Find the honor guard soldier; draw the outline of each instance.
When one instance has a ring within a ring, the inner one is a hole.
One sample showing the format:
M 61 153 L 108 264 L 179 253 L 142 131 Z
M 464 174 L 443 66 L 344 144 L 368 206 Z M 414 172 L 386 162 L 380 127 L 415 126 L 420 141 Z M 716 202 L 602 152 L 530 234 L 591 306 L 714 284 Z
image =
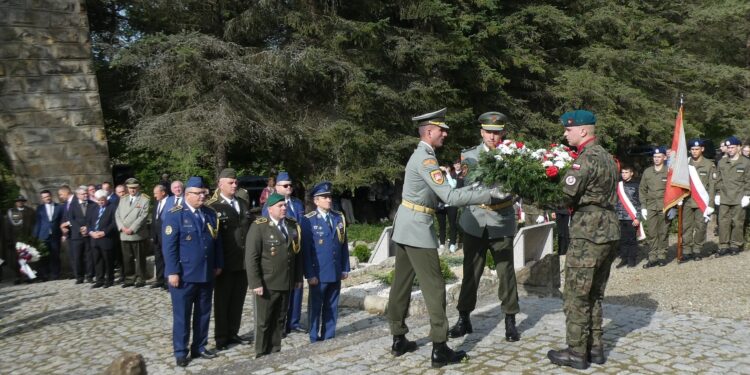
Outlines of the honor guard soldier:
M 184 368 L 188 363 L 188 341 L 190 337 L 191 317 L 193 318 L 193 340 L 190 346 L 191 358 L 216 358 L 216 353 L 206 348 L 211 311 L 211 301 L 215 277 L 221 274 L 224 263 L 221 240 L 218 238 L 219 226 L 215 212 L 204 206 L 206 199 L 203 182 L 200 177 L 191 177 L 186 184 L 186 194 L 181 206 L 174 206 L 164 215 L 162 249 L 165 261 L 165 272 L 167 276 L 173 308 L 173 347 L 177 365 Z
M 485 266 L 488 249 L 495 262 L 498 279 L 498 296 L 501 301 L 501 308 L 505 315 L 505 336 L 507 341 L 518 341 L 520 337 L 515 324 L 515 315 L 520 311 L 518 297 L 513 255 L 513 240 L 516 230 L 516 217 L 513 200 L 510 199 L 495 205 L 473 205 L 464 209 L 459 220 L 459 224 L 464 232 L 464 245 L 463 278 L 457 306 L 459 313 L 458 321 L 449 332 L 451 338 L 460 337 L 473 331 L 469 316 L 476 306 L 477 291 Z M 487 112 L 478 117 L 478 121 L 481 127 L 482 144 L 463 151 L 461 157 L 463 169 L 470 171 L 477 166 L 480 153 L 491 151 L 502 141 L 506 133 L 505 127 L 509 120 L 507 116 L 498 112 Z M 467 186 L 474 181 L 466 180 Z
M 293 219 L 300 224 L 304 215 L 304 204 L 299 198 L 292 196 L 293 190 L 292 179 L 288 172 L 280 171 L 276 179 L 275 191 L 283 196 L 286 204 L 286 216 Z M 301 286 L 292 290 L 289 300 L 290 304 L 285 325 L 284 335 L 291 332 L 305 333 L 300 324 L 302 299 L 303 297 L 303 288 Z M 262 215 L 268 218 L 268 205 L 266 204 L 262 210 Z
M 693 167 L 690 172 L 691 176 L 692 195 L 686 198 L 683 203 L 683 254 L 680 264 L 692 260 L 701 261 L 701 253 L 706 239 L 707 225 L 714 210 L 714 200 L 710 198 L 715 196 L 715 181 L 712 177 L 716 172 L 714 163 L 703 157 L 704 147 L 704 140 L 696 139 L 689 140 L 690 153 L 689 166 Z M 705 196 L 705 202 L 702 197 L 700 206 L 693 196 Z
M 645 221 L 644 227 L 649 246 L 648 261 L 642 268 L 648 268 L 656 266 L 666 266 L 666 262 L 668 243 L 668 234 L 670 219 L 663 211 L 668 169 L 665 163 L 667 156 L 667 151 L 665 147 L 661 146 L 653 149 L 653 167 L 649 167 L 643 172 L 639 188 L 639 197 L 641 204 L 641 211 L 642 217 Z
M 237 178 L 235 169 L 227 168 L 220 172 L 218 187 L 212 198 L 206 202 L 207 206 L 215 211 L 219 225 L 219 235 L 222 245 L 225 266 L 220 275 L 216 277 L 214 295 L 215 342 L 218 350 L 226 350 L 229 344 L 249 344 L 249 341 L 239 336 L 242 313 L 247 290 L 247 277 L 244 265 L 245 246 L 246 238 L 253 216 L 246 200 L 236 196 L 237 188 Z
M 447 346 L 448 332 L 448 323 L 446 315 L 445 283 L 441 273 L 438 255 L 438 240 L 433 229 L 433 216 L 439 200 L 450 206 L 461 206 L 475 204 L 491 204 L 493 199 L 508 199 L 509 195 L 501 192 L 496 188 L 479 189 L 470 187 L 459 189 L 452 189 L 445 179 L 435 155 L 435 149 L 441 146 L 447 134 L 448 127 L 445 122 L 446 108 L 438 111 L 418 116 L 413 118 L 419 129 L 420 141 L 406 165 L 401 204 L 396 214 L 392 239 L 395 245 L 395 270 L 386 313 L 393 336 L 392 354 L 399 356 L 417 349 L 417 344 L 404 338 L 409 329 L 405 322 L 409 307 L 413 281 L 416 275 L 419 279 L 430 319 L 430 338 L 433 343 L 431 362 L 433 367 L 440 367 L 447 364 L 459 362 L 466 357 L 465 351 L 454 351 Z
M 14 284 L 20 284 L 22 280 L 15 247 L 16 242 L 26 239 L 30 239 L 35 225 L 35 214 L 34 210 L 26 206 L 27 199 L 22 195 L 20 195 L 16 198 L 14 207 L 10 208 L 7 212 L 3 235 L 4 239 L 3 247 L 5 248 L 5 255 L 3 257 L 15 276 Z
M 246 247 L 245 263 L 249 287 L 253 291 L 255 298 L 255 346 L 256 358 L 281 350 L 281 340 L 289 304 L 289 295 L 294 288 L 302 288 L 301 230 L 296 220 L 288 217 L 285 196 L 273 192 L 266 202 L 268 216 L 256 219 L 251 227 L 246 240 Z
M 620 238 L 620 225 L 615 209 L 617 201 L 616 187 L 619 179 L 617 167 L 614 159 L 597 141 L 595 135 L 596 118 L 593 113 L 582 109 L 562 114 L 560 119 L 565 129 L 564 133 L 569 145 L 577 147 L 579 155 L 563 178 L 563 191 L 573 212 L 570 225 L 570 244 L 566 255 L 564 299 L 563 307 L 566 318 L 566 337 L 568 349 L 548 351 L 548 357 L 553 364 L 586 370 L 590 362 L 601 364 L 605 363 L 602 335 L 602 302 L 612 263 L 617 254 L 618 242 Z
M 720 205 L 719 216 L 719 248 L 717 256 L 721 256 L 729 254 L 736 255 L 744 248 L 744 229 L 745 209 L 750 203 L 750 160 L 741 156 L 740 152 L 741 142 L 736 137 L 732 136 L 726 140 L 727 152 L 727 157 L 719 161 L 715 177 L 716 193 L 715 203 Z
M 308 313 L 310 325 L 309 330 L 311 343 L 334 338 L 338 314 L 338 304 L 342 278 L 346 279 L 350 270 L 348 245 L 346 233 L 346 223 L 342 213 L 332 210 L 332 184 L 328 182 L 321 182 L 312 189 L 313 200 L 317 209 L 305 215 L 302 226 L 303 242 L 304 273 L 309 285 Z

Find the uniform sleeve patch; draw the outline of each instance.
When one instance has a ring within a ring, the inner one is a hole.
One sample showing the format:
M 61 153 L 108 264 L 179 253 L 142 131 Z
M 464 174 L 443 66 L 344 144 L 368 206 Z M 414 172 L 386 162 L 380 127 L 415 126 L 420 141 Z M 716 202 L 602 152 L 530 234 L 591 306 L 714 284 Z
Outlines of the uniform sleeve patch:
M 568 176 L 567 178 L 566 176 L 565 183 L 568 185 L 574 185 L 577 181 L 575 176 Z
M 165 228 L 164 233 L 168 236 L 172 234 L 173 233 L 173 229 L 172 229 L 171 225 L 167 225 Z
M 430 176 L 433 181 L 434 182 L 439 185 L 443 184 L 445 180 L 441 170 L 437 169 L 431 172 L 430 171 Z
M 438 164 L 436 159 L 425 159 L 422 164 L 423 164 L 424 167 L 435 166 L 439 165 Z

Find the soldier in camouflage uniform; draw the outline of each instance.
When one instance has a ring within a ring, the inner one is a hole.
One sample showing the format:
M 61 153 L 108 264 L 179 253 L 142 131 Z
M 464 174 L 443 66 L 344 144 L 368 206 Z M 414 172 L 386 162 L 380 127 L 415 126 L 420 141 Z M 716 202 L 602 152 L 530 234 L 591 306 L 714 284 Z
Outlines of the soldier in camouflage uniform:
M 465 234 L 464 239 L 463 279 L 457 306 L 459 313 L 458 321 L 449 332 L 450 337 L 460 337 L 473 332 L 470 316 L 476 305 L 477 291 L 485 266 L 487 250 L 489 250 L 495 262 L 498 276 L 498 296 L 502 303 L 501 308 L 505 315 L 506 341 L 518 341 L 520 337 L 516 328 L 515 315 L 520 311 L 518 297 L 513 255 L 513 240 L 516 230 L 516 217 L 512 198 L 495 205 L 473 205 L 463 210 L 459 223 Z M 506 115 L 498 112 L 487 112 L 478 117 L 478 121 L 481 126 L 482 144 L 463 151 L 461 155 L 462 164 L 466 165 L 465 169 L 469 171 L 476 166 L 481 152 L 488 152 L 501 142 L 506 132 L 504 128 L 509 121 Z M 467 180 L 467 184 L 474 183 Z
M 697 202 L 690 197 L 685 198 L 683 205 L 683 255 L 679 262 L 682 263 L 692 260 L 698 261 L 701 260 L 701 253 L 706 239 L 707 227 L 707 223 L 710 219 L 711 215 L 714 211 L 714 202 L 712 198 L 715 194 L 715 186 L 713 176 L 716 171 L 714 164 L 710 161 L 703 157 L 704 147 L 703 141 L 699 139 L 692 139 L 689 143 L 691 157 L 689 160 L 689 165 L 694 167 L 703 187 L 708 194 L 707 206 L 705 212 L 700 209 Z
M 405 322 L 409 308 L 412 285 L 416 274 L 419 279 L 427 308 L 431 327 L 430 338 L 433 343 L 431 362 L 433 367 L 440 367 L 447 364 L 460 362 L 467 354 L 463 351 L 453 351 L 446 344 L 448 336 L 448 323 L 446 315 L 446 302 L 445 283 L 441 273 L 437 249 L 438 241 L 433 226 L 433 215 L 439 199 L 451 206 L 460 206 L 472 204 L 492 204 L 492 198 L 507 199 L 509 194 L 503 194 L 497 189 L 474 189 L 470 188 L 454 189 L 447 184 L 435 156 L 434 149 L 442 146 L 448 127 L 445 123 L 446 108 L 438 111 L 413 118 L 419 128 L 420 142 L 406 165 L 401 204 L 396 214 L 392 239 L 395 245 L 395 271 L 386 312 L 393 338 L 392 355 L 399 356 L 417 349 L 416 343 L 405 338 L 408 328 Z
M 642 268 L 648 268 L 656 266 L 664 266 L 667 264 L 666 260 L 668 244 L 668 233 L 670 221 L 668 217 L 663 213 L 668 168 L 665 164 L 667 152 L 665 147 L 662 146 L 654 148 L 653 157 L 654 166 L 648 168 L 643 172 L 639 189 L 639 196 L 641 204 L 641 211 L 642 217 L 645 221 L 644 227 L 649 246 L 648 261 Z
M 740 141 L 734 135 L 726 140 L 728 158 L 723 158 L 718 164 L 715 176 L 716 192 L 715 204 L 720 204 L 719 217 L 719 248 L 717 256 L 730 254 L 737 255 L 744 247 L 744 231 L 745 209 L 750 203 L 750 160 L 740 155 Z
M 591 362 L 601 364 L 605 362 L 602 337 L 602 301 L 612 262 L 617 254 L 617 246 L 620 235 L 619 222 L 614 208 L 617 201 L 616 188 L 618 180 L 618 171 L 613 157 L 597 142 L 594 134 L 596 119 L 592 112 L 577 110 L 562 115 L 560 119 L 565 127 L 565 135 L 570 145 L 578 148 L 579 155 L 563 179 L 563 190 L 574 212 L 570 224 L 570 246 L 568 250 L 565 268 L 564 311 L 566 316 L 566 335 L 568 348 L 563 350 L 552 350 L 547 353 L 551 363 L 585 370 Z

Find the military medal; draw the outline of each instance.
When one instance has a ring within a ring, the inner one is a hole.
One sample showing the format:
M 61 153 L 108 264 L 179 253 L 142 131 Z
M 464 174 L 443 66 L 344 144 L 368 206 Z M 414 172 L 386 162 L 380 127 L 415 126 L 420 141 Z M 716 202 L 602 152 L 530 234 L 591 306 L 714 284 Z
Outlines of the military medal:
M 192 238 L 190 237 L 192 236 L 188 234 L 185 239 L 186 241 L 190 241 Z
M 165 231 L 164 231 L 166 235 L 171 235 L 173 230 L 171 226 L 172 225 L 168 225 L 165 227 Z
M 324 239 L 320 239 L 319 242 L 320 245 L 322 245 L 324 241 L 322 240 Z

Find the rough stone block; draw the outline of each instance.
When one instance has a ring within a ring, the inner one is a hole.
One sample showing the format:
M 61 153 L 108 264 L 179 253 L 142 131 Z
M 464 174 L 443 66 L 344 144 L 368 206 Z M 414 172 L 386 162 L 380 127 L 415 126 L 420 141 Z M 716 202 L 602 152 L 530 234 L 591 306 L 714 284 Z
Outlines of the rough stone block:
M 560 262 L 558 254 L 548 254 L 540 260 L 528 263 L 526 267 L 518 271 L 516 276 L 519 289 L 519 293 L 523 293 L 536 295 L 557 297 L 561 296 L 560 289 Z
M 5 65 L 1 63 L 0 64 L 0 77 L 4 77 L 6 76 L 6 72 Z
M 59 132 L 55 132 L 55 136 L 62 135 L 61 140 L 55 138 L 54 140 L 58 142 L 69 142 L 76 139 L 81 140 L 81 142 L 73 143 L 68 143 L 68 147 L 66 148 L 64 157 L 69 158 L 82 158 L 86 159 L 100 154 L 101 150 L 94 143 L 88 142 L 82 142 L 84 141 L 88 141 L 88 138 L 84 139 L 80 138 L 83 136 L 80 132 L 74 131 L 69 131 L 67 135 L 63 135 Z
M 14 76 L 28 76 L 39 75 L 40 71 L 39 66 L 36 61 L 12 61 L 7 63 L 8 71 L 9 75 Z
M 45 101 L 43 96 L 35 94 L 19 95 L 16 94 L 12 95 L 8 95 L 0 97 L 0 105 L 7 111 L 36 110 L 45 108 Z
M 5 42 L 17 42 L 21 41 L 26 42 L 33 42 L 33 33 L 28 29 L 21 27 L 0 27 L 0 41 Z
M 10 94 L 19 93 L 23 92 L 23 80 L 18 78 L 0 78 L 0 94 Z
M 43 163 L 50 160 L 58 160 L 63 154 L 65 146 L 63 145 L 46 145 L 42 147 L 36 146 L 23 146 L 15 148 L 17 157 L 27 163 L 30 162 L 41 162 Z M 33 160 L 35 159 L 42 159 L 40 160 Z
M 65 91 L 92 91 L 96 89 L 95 79 L 91 77 L 76 75 L 77 76 L 67 75 L 66 76 L 52 77 L 50 79 L 50 91 L 56 92 Z
M 48 91 L 49 78 L 44 77 L 28 77 L 24 78 L 17 78 L 22 81 L 23 85 L 23 91 L 27 93 L 39 93 Z
M 80 108 L 84 108 L 88 106 L 87 98 L 84 94 L 76 93 L 69 93 L 71 94 L 66 94 L 48 95 L 46 98 L 46 108 L 49 109 Z
M 4 131 L 17 126 L 27 126 L 35 124 L 35 113 L 31 112 L 11 113 L 13 112 L 5 112 L 0 114 L 0 126 L 1 124 Z
M 18 7 L 25 6 L 26 4 L 26 0 L 0 0 L 0 7 Z
M 53 28 L 68 27 L 77 27 L 86 26 L 85 21 L 82 15 L 76 14 L 65 15 L 63 14 L 54 14 L 54 16 L 49 18 L 49 27 Z
M 26 44 L 21 45 L 18 51 L 18 58 L 25 59 L 45 59 L 53 57 L 50 48 L 44 46 L 34 45 L 26 43 Z
M 36 25 L 40 17 L 36 12 L 30 10 L 9 8 L 11 9 L 4 9 L 5 17 L 0 17 L 0 22 L 9 25 L 29 26 Z
M 39 71 L 43 74 L 47 75 L 58 74 L 94 74 L 89 60 L 69 61 L 63 61 L 45 60 L 39 62 Z
M 58 143 L 68 143 L 77 140 L 82 140 L 84 139 L 80 132 L 76 129 L 65 127 L 55 128 L 50 129 L 51 137 L 52 141 Z M 73 148 L 78 148 L 74 145 L 69 145 Z
M 90 49 L 87 45 L 83 44 L 56 44 L 51 46 L 51 56 L 57 59 L 87 59 L 91 58 L 91 54 Z
M 38 35 L 37 40 L 41 43 L 51 44 L 52 43 L 84 43 L 88 42 L 89 38 L 86 28 L 62 28 L 60 29 L 53 29 L 45 30 Z
M 11 59 L 18 58 L 19 56 L 20 47 L 19 43 L 3 43 L 2 48 L 0 48 L 0 59 Z
M 77 0 L 31 0 L 31 8 L 36 9 L 52 11 L 60 11 L 67 12 L 71 13 L 76 11 L 78 2 Z
M 8 139 L 10 144 L 18 146 L 25 146 L 49 144 L 51 139 L 50 136 L 50 132 L 46 129 L 30 126 L 18 127 L 13 129 L 8 135 Z

